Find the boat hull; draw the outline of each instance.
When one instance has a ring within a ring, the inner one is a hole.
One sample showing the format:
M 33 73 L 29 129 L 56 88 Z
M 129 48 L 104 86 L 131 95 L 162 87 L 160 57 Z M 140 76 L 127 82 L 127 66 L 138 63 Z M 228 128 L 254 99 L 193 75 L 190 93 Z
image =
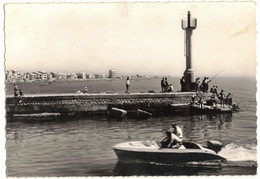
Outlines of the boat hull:
M 187 162 L 200 161 L 225 161 L 225 158 L 222 157 L 218 155 L 213 151 L 208 149 L 203 150 L 199 149 L 181 149 L 161 148 L 153 146 L 138 147 L 123 147 L 115 145 L 113 148 L 117 156 L 120 160 L 138 160 L 151 162 L 164 163 L 170 164 L 175 163 Z M 133 146 L 136 145 L 138 143 L 133 143 Z

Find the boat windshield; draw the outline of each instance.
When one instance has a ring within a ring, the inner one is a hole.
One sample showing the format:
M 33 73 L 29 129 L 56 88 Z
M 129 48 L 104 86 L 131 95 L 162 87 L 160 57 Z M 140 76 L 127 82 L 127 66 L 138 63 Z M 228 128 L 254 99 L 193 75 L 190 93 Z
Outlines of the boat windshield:
M 191 142 L 183 142 L 184 147 L 187 149 L 201 149 L 201 148 L 198 144 Z

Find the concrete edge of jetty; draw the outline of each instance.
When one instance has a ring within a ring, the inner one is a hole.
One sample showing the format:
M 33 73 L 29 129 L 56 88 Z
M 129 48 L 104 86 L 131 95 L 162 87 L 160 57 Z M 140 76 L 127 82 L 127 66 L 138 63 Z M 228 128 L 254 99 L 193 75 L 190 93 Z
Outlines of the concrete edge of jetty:
M 191 97 L 196 93 L 192 92 L 174 92 L 170 93 L 132 93 L 128 94 L 108 93 L 104 93 L 70 94 L 38 94 L 26 95 L 21 98 L 16 98 L 12 96 L 6 96 L 6 111 L 7 117 L 16 114 L 22 114 L 53 113 L 57 114 L 58 113 L 64 116 L 69 115 L 81 114 L 86 115 L 107 115 L 112 108 L 117 108 L 121 109 L 126 110 L 129 116 L 133 117 L 137 110 L 140 109 L 148 112 L 154 115 L 166 115 L 178 113 L 181 114 L 185 114 L 189 112 L 189 104 L 191 101 Z

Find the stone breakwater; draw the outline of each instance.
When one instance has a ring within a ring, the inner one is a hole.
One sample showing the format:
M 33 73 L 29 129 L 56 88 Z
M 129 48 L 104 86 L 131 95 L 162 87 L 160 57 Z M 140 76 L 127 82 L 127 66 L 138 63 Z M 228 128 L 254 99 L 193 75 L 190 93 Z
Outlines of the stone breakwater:
M 15 114 L 25 114 L 48 113 L 58 113 L 62 115 L 80 114 L 84 112 L 84 115 L 91 115 L 106 114 L 113 107 L 115 107 L 126 110 L 129 114 L 134 113 L 137 109 L 141 109 L 149 112 L 153 114 L 168 114 L 174 112 L 187 112 L 189 107 L 188 105 L 191 101 L 191 96 L 195 93 L 191 92 L 176 92 L 174 93 L 143 93 L 121 94 L 114 93 L 112 94 L 103 93 L 87 94 L 60 94 L 38 95 L 26 95 L 21 99 L 10 96 L 6 96 L 6 112 L 7 116 Z

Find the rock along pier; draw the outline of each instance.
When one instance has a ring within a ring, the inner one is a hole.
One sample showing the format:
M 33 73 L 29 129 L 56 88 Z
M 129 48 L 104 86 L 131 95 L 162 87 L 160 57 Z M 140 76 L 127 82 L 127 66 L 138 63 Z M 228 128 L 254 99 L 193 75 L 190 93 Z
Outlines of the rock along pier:
M 191 97 L 195 92 L 175 92 L 173 93 L 143 93 L 121 94 L 114 93 L 110 94 L 105 93 L 85 94 L 67 94 L 31 95 L 27 95 L 21 99 L 10 96 L 6 96 L 6 111 L 7 117 L 15 115 L 37 114 L 44 113 L 56 113 L 62 115 L 74 115 L 78 114 L 89 115 L 107 115 L 111 108 L 119 108 L 127 111 L 128 115 L 134 114 L 138 108 L 139 109 L 152 113 L 154 115 L 167 115 L 177 113 L 182 113 L 189 112 L 189 104 L 191 101 Z

